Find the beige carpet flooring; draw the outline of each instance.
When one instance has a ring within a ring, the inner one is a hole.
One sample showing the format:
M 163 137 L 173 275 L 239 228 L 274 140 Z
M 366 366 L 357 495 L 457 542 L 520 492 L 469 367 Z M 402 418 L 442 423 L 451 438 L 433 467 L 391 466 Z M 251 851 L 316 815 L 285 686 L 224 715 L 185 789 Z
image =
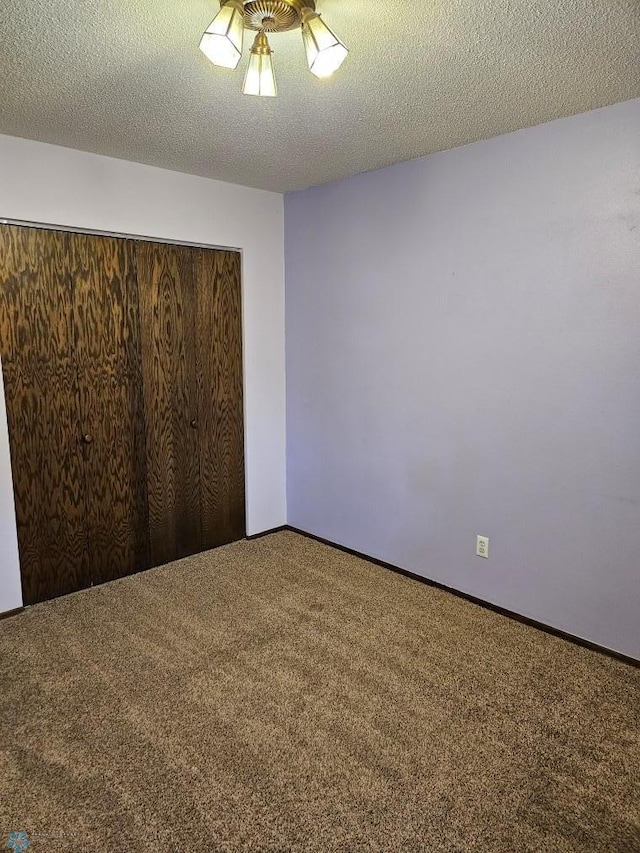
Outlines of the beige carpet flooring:
M 292 533 L 283 532 L 250 542 L 245 541 L 117 582 L 40 605 L 0 623 L 0 833 L 30 832 L 31 850 L 116 851 L 499 851 L 640 851 L 640 671 Z

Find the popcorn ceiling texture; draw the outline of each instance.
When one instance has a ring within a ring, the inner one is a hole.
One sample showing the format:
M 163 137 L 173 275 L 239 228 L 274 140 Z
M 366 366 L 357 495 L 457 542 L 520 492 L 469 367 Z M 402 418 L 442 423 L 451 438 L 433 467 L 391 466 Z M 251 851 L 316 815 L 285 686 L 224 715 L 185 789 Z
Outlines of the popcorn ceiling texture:
M 15 0 L 3 8 L 0 32 L 0 132 L 275 191 L 296 190 L 583 111 L 640 96 L 640 5 L 634 0 L 428 0 L 424 2 L 349 0 L 319 0 L 318 8 L 352 51 L 341 71 L 330 81 L 318 81 L 307 70 L 299 31 L 272 36 L 279 90 L 278 99 L 258 99 L 240 94 L 251 35 L 245 39 L 245 56 L 235 73 L 212 67 L 198 49 L 200 35 L 218 9 L 218 0 L 124 2 L 120 0 Z

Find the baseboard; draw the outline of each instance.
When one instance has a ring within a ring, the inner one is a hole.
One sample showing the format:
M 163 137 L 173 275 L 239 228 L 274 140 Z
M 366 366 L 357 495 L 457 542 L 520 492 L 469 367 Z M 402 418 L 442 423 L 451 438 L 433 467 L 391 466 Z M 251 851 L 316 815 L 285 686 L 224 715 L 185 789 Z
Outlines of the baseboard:
M 291 529 L 286 524 L 281 526 L 266 530 L 256 534 L 246 536 L 247 540 L 251 541 L 262 538 L 269 535 Z
M 17 608 L 0 613 L 0 621 L 17 615 L 25 610 L 24 606 Z
M 358 557 L 395 573 L 446 592 L 518 622 L 537 629 L 574 644 L 615 659 L 633 667 L 640 668 L 640 661 L 632 657 L 540 622 L 456 589 L 417 574 L 316 535 L 289 525 L 281 529 L 286 529 L 351 555 Z

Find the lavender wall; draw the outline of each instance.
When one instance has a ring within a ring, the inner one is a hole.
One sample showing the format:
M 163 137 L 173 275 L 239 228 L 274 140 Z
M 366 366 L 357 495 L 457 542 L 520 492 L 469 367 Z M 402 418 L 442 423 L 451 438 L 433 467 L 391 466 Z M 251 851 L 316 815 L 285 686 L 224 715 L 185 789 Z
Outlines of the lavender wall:
M 640 101 L 632 101 L 291 195 L 285 198 L 288 433 L 288 522 L 293 525 L 640 659 Z M 474 557 L 476 533 L 491 537 L 490 560 Z

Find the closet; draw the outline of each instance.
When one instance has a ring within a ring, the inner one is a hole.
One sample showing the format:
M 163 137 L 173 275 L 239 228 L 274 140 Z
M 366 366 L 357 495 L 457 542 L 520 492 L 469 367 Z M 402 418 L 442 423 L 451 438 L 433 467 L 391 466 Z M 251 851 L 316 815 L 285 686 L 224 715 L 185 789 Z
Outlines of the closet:
M 0 226 L 0 348 L 5 386 L 24 601 L 29 604 L 126 575 L 244 537 L 245 533 L 240 276 L 239 253 L 14 226 Z

